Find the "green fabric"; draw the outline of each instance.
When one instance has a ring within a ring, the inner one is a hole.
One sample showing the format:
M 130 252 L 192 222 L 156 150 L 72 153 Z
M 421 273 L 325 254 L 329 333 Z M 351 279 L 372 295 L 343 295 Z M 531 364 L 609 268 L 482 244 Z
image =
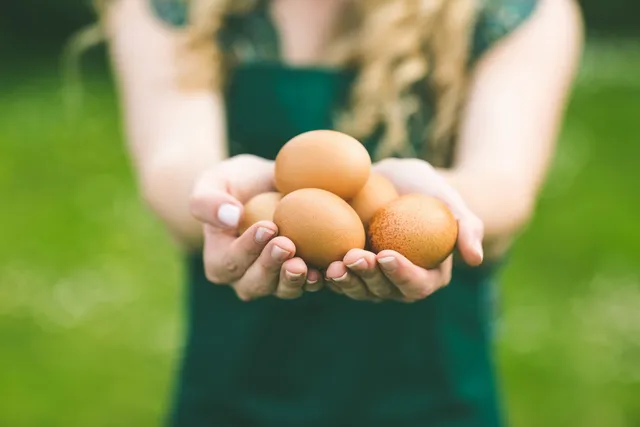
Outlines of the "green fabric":
M 262 427 L 496 427 L 502 425 L 491 355 L 494 287 L 499 266 L 487 265 L 477 268 L 456 266 L 451 284 L 426 300 L 414 304 L 388 303 L 378 304 L 362 303 L 325 291 L 290 301 L 267 298 L 250 303 L 241 303 L 229 287 L 210 284 L 203 275 L 202 255 L 198 253 L 186 256 L 188 276 L 187 338 L 170 421 L 171 426 Z M 273 159 L 284 142 L 303 131 L 333 127 L 333 112 L 345 102 L 354 77 L 353 73 L 310 68 L 291 69 L 278 62 L 277 35 L 263 8 L 247 17 L 230 17 L 220 40 L 239 59 L 225 93 L 231 154 L 250 153 Z M 532 11 L 534 0 L 502 0 L 502 8 L 495 1 L 482 12 L 474 45 L 476 55 L 517 26 Z M 171 11 L 163 19 L 178 24 L 186 22 L 184 12 L 161 4 L 172 0 L 154 0 L 156 12 Z M 418 128 L 431 118 L 426 101 L 419 120 L 408 126 Z M 370 151 L 375 147 L 375 138 L 365 144 Z

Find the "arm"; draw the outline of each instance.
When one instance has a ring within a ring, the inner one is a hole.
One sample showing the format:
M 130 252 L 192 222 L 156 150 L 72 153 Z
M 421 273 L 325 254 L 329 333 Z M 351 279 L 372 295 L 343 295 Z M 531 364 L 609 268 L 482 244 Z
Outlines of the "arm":
M 236 156 L 228 160 L 224 106 L 221 94 L 208 91 L 186 92 L 179 88 L 176 51 L 179 43 L 179 32 L 165 29 L 147 8 L 147 0 L 112 0 L 105 18 L 112 59 L 123 105 L 128 145 L 142 195 L 149 206 L 164 222 L 178 240 L 188 248 L 202 247 L 206 276 L 215 283 L 228 284 L 243 301 L 275 294 L 279 298 L 297 298 L 305 291 L 313 291 L 322 288 L 322 277 L 318 271 L 308 268 L 300 258 L 292 258 L 296 248 L 290 240 L 277 234 L 277 226 L 266 220 L 255 224 L 238 237 L 237 223 L 242 213 L 242 202 L 271 188 L 273 179 L 273 163 L 255 156 Z
M 457 190 L 470 208 L 484 222 L 486 250 L 488 256 L 499 254 L 508 242 L 528 222 L 551 160 L 571 85 L 575 76 L 582 45 L 582 25 L 578 7 L 573 0 L 540 0 L 537 9 L 528 22 L 486 54 L 477 66 L 473 76 L 468 104 L 462 121 L 454 168 L 441 171 L 450 184 Z
M 153 16 L 147 5 L 148 0 L 113 0 L 106 12 L 105 23 L 110 43 L 110 53 L 122 103 L 127 141 L 139 187 L 144 200 L 163 221 L 172 233 L 185 246 L 198 246 L 202 241 L 202 225 L 189 212 L 189 200 L 196 178 L 206 169 L 227 157 L 224 129 L 224 106 L 220 95 L 204 90 L 197 92 L 185 92 L 178 87 L 178 60 L 176 55 L 179 33 L 162 26 L 159 20 Z

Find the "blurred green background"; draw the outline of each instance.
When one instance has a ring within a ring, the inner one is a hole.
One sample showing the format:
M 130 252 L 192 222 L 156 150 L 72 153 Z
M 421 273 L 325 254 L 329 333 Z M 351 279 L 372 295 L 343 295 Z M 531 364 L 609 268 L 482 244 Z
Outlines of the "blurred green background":
M 91 52 L 84 61 L 84 97 L 81 112 L 74 118 L 65 115 L 60 69 L 61 46 L 71 33 L 94 18 L 87 4 L 73 0 L 16 0 L 4 3 L 0 21 L 0 195 L 0 427 L 35 426 L 154 426 L 160 423 L 165 412 L 182 333 L 182 296 L 180 259 L 159 224 L 138 200 L 124 146 L 116 97 L 102 47 Z M 635 427 L 640 425 L 640 234 L 639 219 L 640 99 L 640 2 L 618 0 L 583 2 L 589 28 L 589 42 L 562 133 L 558 154 L 532 224 L 519 241 L 502 279 L 502 311 L 498 358 L 509 411 L 515 427 L 566 426 L 597 427 Z

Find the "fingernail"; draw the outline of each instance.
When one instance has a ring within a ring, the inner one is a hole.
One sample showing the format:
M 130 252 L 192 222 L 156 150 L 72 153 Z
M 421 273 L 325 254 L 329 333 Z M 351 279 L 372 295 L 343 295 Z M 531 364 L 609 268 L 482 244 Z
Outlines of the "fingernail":
M 350 269 L 356 268 L 354 267 L 359 267 L 361 268 L 365 262 L 366 262 L 364 258 L 360 258 L 355 262 L 346 266 Z
M 335 282 L 341 282 L 346 280 L 348 276 L 348 272 L 345 272 L 343 275 L 337 278 L 331 279 Z
M 295 280 L 301 277 L 302 277 L 303 274 L 302 273 L 298 273 L 298 274 L 290 272 L 291 271 L 286 270 L 285 272 L 285 276 L 290 280 Z
M 386 257 L 378 260 L 378 262 L 385 271 L 394 271 L 397 267 L 398 263 L 395 257 Z
M 263 227 L 259 227 L 256 232 L 255 237 L 256 242 L 259 243 L 264 243 L 266 242 L 275 234 L 273 230 Z
M 480 257 L 481 261 L 483 258 L 483 248 L 482 244 L 478 239 L 474 245 L 475 250 Z
M 222 204 L 218 211 L 218 220 L 225 225 L 229 227 L 235 227 L 238 225 L 240 217 L 240 207 L 230 204 Z
M 287 251 L 283 249 L 276 245 L 272 248 L 271 254 L 272 258 L 276 261 L 281 262 L 285 261 L 290 255 L 290 252 Z
M 314 285 L 318 283 L 318 280 L 311 280 L 307 279 L 306 282 L 307 285 Z

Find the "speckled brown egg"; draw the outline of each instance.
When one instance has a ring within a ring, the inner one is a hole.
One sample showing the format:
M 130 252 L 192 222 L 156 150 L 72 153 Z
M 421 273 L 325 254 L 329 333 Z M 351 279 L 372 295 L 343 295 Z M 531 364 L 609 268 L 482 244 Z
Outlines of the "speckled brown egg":
M 355 248 L 364 248 L 366 238 L 363 225 L 357 214 L 346 201 L 332 193 L 319 189 L 301 189 L 292 192 L 282 198 L 274 214 L 274 221 L 278 228 L 279 235 L 284 236 L 292 240 L 296 247 L 296 256 L 300 257 L 308 264 L 314 267 L 323 269 L 329 266 L 332 262 L 342 260 L 348 251 Z
M 371 167 L 371 159 L 366 149 L 357 139 L 340 132 L 329 130 L 315 130 L 300 134 L 287 142 L 280 150 L 275 161 L 275 186 L 284 195 L 296 190 L 306 188 L 314 188 L 326 190 L 346 200 L 351 199 L 361 190 L 369 178 Z
M 365 185 L 362 189 L 349 203 L 359 216 L 366 229 L 371 219 L 378 210 L 399 197 L 398 193 L 394 185 L 388 179 L 381 175 L 376 173 L 371 173 L 370 177 Z
M 277 205 L 283 196 L 277 192 L 267 192 L 255 196 L 246 203 L 244 205 L 244 212 L 238 227 L 238 233 L 242 234 L 250 227 L 257 222 L 262 221 L 273 221 L 273 216 Z
M 413 263 L 424 268 L 435 268 L 441 263 L 453 252 L 458 234 L 458 224 L 453 214 L 443 202 L 428 195 L 404 195 L 388 204 L 377 212 L 371 220 L 368 232 L 369 243 L 372 250 L 377 253 L 383 250 L 393 250 L 403 255 Z

